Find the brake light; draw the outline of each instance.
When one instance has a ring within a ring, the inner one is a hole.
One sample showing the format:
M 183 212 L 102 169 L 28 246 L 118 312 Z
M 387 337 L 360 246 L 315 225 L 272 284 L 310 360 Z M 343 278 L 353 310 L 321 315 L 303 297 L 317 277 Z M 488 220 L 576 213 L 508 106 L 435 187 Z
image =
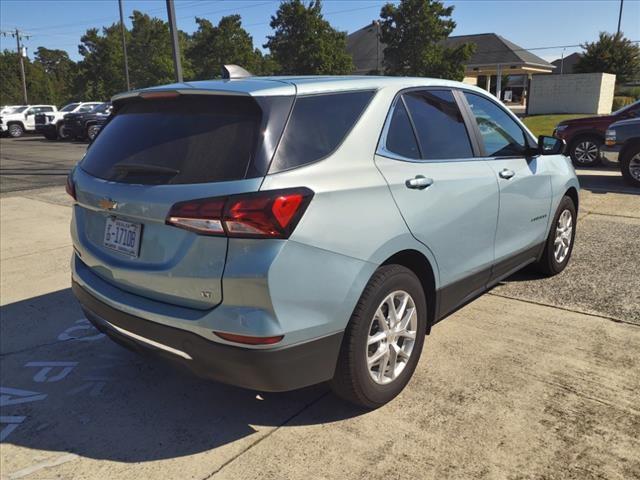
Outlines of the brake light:
M 213 331 L 216 335 L 228 341 L 232 342 L 245 344 L 252 345 L 272 345 L 279 342 L 283 339 L 284 335 L 265 337 L 259 337 L 240 335 Z
M 313 196 L 313 192 L 305 187 L 272 191 L 268 191 L 222 197 L 200 199 L 177 203 L 171 209 L 166 220 L 167 224 L 204 234 L 246 238 L 288 238 L 296 227 Z
M 179 92 L 173 91 L 159 91 L 155 92 L 144 92 L 140 94 L 140 97 L 144 99 L 160 99 L 175 98 L 180 96 Z
M 73 182 L 71 173 L 67 176 L 65 188 L 67 194 L 68 194 L 75 200 L 77 200 L 75 188 L 75 186 Z

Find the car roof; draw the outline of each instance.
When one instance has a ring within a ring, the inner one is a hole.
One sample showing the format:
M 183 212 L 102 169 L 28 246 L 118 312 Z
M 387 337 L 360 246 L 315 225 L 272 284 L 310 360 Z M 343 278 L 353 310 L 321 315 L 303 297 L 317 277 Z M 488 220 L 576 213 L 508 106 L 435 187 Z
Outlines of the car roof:
M 153 87 L 120 94 L 113 97 L 112 102 L 135 96 L 145 92 L 172 91 L 178 91 L 185 94 L 226 94 L 256 96 L 304 95 L 359 90 L 376 89 L 388 87 L 399 89 L 414 87 L 430 87 L 435 86 L 464 88 L 481 91 L 479 88 L 459 82 L 441 79 L 414 77 L 355 76 L 274 76 L 270 77 L 249 77 L 240 79 L 224 80 L 211 80 L 177 83 Z

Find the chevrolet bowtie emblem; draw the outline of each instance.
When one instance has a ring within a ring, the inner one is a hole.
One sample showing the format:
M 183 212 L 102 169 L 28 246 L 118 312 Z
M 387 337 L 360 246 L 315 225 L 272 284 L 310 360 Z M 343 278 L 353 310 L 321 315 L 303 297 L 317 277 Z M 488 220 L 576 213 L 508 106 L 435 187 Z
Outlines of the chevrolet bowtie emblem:
M 104 199 L 99 200 L 98 204 L 100 208 L 107 210 L 113 210 L 117 208 L 118 204 L 117 202 L 112 200 L 108 198 L 102 198 Z

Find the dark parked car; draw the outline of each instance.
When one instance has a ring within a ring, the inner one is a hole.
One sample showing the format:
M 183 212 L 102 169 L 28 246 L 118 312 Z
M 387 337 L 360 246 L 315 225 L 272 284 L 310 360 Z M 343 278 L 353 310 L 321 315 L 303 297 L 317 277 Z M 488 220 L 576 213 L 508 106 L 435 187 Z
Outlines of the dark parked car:
M 605 140 L 605 133 L 609 125 L 617 121 L 640 117 L 640 100 L 618 110 L 609 115 L 573 119 L 560 122 L 555 129 L 553 135 L 558 138 L 564 139 L 568 146 L 567 151 L 576 167 L 590 167 L 598 165 L 601 159 L 599 151 Z
M 605 137 L 605 144 L 601 149 L 601 155 L 608 160 L 613 161 L 619 161 L 623 178 L 629 183 L 640 188 L 640 117 L 635 119 L 623 120 L 610 125 Z
M 83 113 L 71 113 L 64 116 L 64 128 L 72 138 L 80 140 L 87 139 L 91 141 L 95 137 L 110 115 L 112 107 L 110 103 L 104 103 L 97 106 L 89 112 Z

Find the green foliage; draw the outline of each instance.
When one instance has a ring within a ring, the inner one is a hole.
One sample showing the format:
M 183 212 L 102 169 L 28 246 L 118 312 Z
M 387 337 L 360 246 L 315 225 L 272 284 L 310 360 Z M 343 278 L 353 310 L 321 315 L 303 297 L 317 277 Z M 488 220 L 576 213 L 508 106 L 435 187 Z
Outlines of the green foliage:
M 352 59 L 346 50 L 346 33 L 335 30 L 322 16 L 322 5 L 320 0 L 310 1 L 308 5 L 301 0 L 286 0 L 280 4 L 275 16 L 271 17 L 270 25 L 274 30 L 274 34 L 267 37 L 269 41 L 263 46 L 270 49 L 273 60 L 280 66 L 278 72 L 282 74 L 297 75 L 336 75 L 347 74 L 353 71 Z
M 551 136 L 556 125 L 562 121 L 571 119 L 584 117 L 584 114 L 562 114 L 558 115 L 536 115 L 523 118 L 524 123 L 536 137 L 542 135 Z
M 473 52 L 474 46 L 470 44 L 464 44 L 453 48 L 444 46 L 443 42 L 455 28 L 456 24 L 451 18 L 454 6 L 445 7 L 442 2 L 434 0 L 403 0 L 397 5 L 389 3 L 383 6 L 381 13 L 381 42 L 387 45 L 384 51 L 385 70 L 387 74 L 394 75 L 421 76 L 462 80 L 464 76 L 464 64 L 470 57 Z
M 42 47 L 38 47 L 35 54 L 34 64 L 39 64 L 46 75 L 49 93 L 47 102 L 60 106 L 69 102 L 74 99 L 75 93 L 73 90 L 73 85 L 74 79 L 77 73 L 77 65 L 71 60 L 66 52 L 62 50 L 53 50 Z
M 614 96 L 613 100 L 612 109 L 614 111 L 631 104 L 635 102 L 636 98 L 628 96 Z
M 202 18 L 196 18 L 198 29 L 192 36 L 186 52 L 193 66 L 194 73 L 193 78 L 197 80 L 217 78 L 221 76 L 222 66 L 226 64 L 237 64 L 255 74 L 263 74 L 263 56 L 259 50 L 254 49 L 252 37 L 242 28 L 240 15 L 223 16 L 216 27 L 210 21 Z
M 598 41 L 594 42 L 587 42 L 581 46 L 586 51 L 574 67 L 574 73 L 585 73 L 600 72 L 616 74 L 616 83 L 625 83 L 638 78 L 640 75 L 640 47 L 624 37 L 622 33 L 612 34 L 601 32 Z
M 0 90 L 0 105 L 15 104 L 24 104 L 23 94 L 19 63 L 19 57 L 17 53 L 4 50 L 0 55 L 0 84 L 2 87 Z M 41 63 L 37 61 L 31 62 L 28 58 L 24 58 L 24 64 L 28 95 L 28 99 L 30 103 L 50 103 L 55 90 L 52 76 L 47 73 Z

